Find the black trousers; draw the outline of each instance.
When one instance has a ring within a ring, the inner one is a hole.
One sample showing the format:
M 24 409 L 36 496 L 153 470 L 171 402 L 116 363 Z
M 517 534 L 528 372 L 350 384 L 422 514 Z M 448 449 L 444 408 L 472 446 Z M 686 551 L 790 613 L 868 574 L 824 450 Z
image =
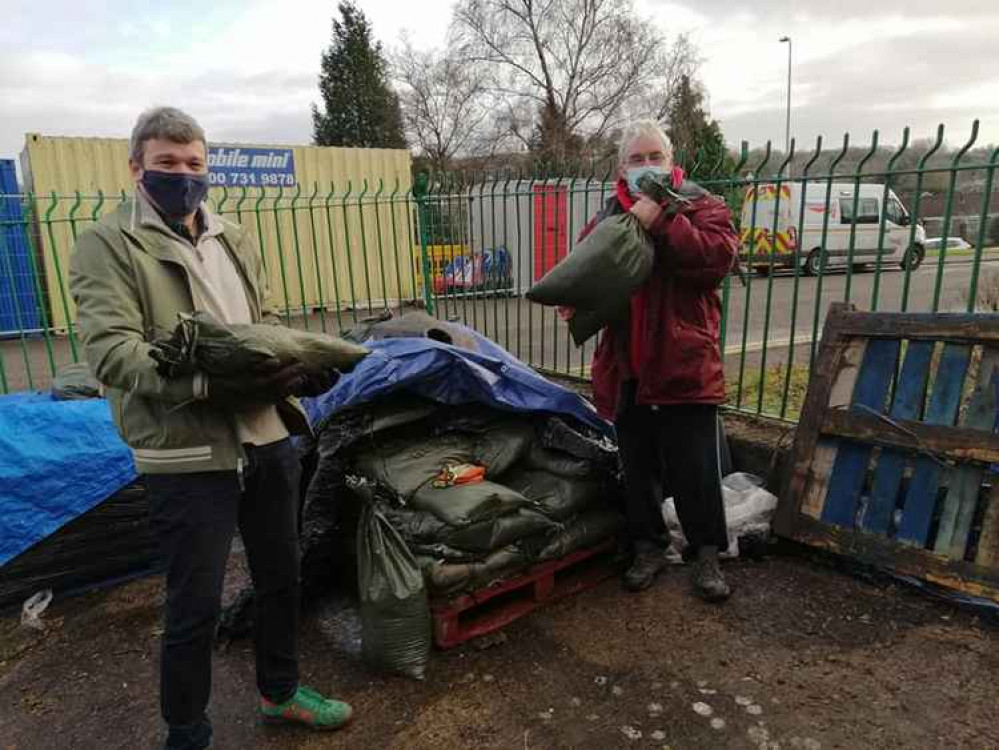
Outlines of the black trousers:
M 669 545 L 669 538 L 662 513 L 662 502 L 665 496 L 673 496 L 681 526 L 689 545 L 685 554 L 693 554 L 702 546 L 717 546 L 721 552 L 729 547 L 721 485 L 720 452 L 717 425 L 717 406 L 692 404 L 659 406 L 635 405 L 635 384 L 625 383 L 616 421 L 617 435 L 624 474 L 628 536 L 634 548 Z
M 146 475 L 152 529 L 162 552 L 167 569 L 165 626 L 161 646 L 161 712 L 170 729 L 166 747 L 185 750 L 206 747 L 212 731 L 206 713 L 211 689 L 213 640 L 221 606 L 221 595 L 227 559 L 237 525 L 246 550 L 255 593 L 255 638 L 257 686 L 262 695 L 278 703 L 290 698 L 298 687 L 299 559 L 297 524 L 300 464 L 290 439 L 262 447 L 248 446 L 242 489 L 236 472 Z

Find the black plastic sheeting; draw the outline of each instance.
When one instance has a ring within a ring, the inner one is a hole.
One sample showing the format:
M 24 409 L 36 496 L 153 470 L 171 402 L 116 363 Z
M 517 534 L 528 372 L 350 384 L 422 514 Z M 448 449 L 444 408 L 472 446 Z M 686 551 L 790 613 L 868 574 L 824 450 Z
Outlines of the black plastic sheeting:
M 73 592 L 156 571 L 159 563 L 156 547 L 148 526 L 148 507 L 144 484 L 136 482 L 115 494 L 10 561 L 0 568 L 0 609 L 18 605 L 40 590 L 51 589 L 56 595 Z

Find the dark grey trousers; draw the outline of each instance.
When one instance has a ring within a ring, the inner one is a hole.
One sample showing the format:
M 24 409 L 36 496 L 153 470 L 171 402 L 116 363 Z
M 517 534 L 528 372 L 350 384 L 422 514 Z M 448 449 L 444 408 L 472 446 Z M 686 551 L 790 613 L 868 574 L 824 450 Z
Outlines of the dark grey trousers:
M 669 540 L 662 512 L 662 498 L 672 494 L 683 531 L 689 545 L 686 553 L 691 554 L 703 546 L 717 546 L 720 552 L 728 549 L 728 539 L 721 483 L 721 462 L 717 420 L 717 407 L 710 405 L 688 404 L 653 407 L 634 404 L 634 388 L 626 384 L 616 422 L 617 435 L 625 482 L 627 529 L 633 547 L 666 546 Z

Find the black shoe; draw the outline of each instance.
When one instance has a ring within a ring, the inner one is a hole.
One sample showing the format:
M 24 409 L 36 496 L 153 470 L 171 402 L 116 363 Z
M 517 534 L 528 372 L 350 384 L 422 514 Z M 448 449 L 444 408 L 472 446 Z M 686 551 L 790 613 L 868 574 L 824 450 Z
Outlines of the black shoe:
M 206 717 L 203 721 L 189 725 L 169 725 L 168 730 L 168 736 L 164 750 L 211 750 L 212 744 L 212 726 Z
M 622 580 L 624 588 L 629 591 L 636 592 L 644 590 L 651 586 L 657 574 L 669 564 L 668 549 L 657 547 L 639 547 L 636 551 L 632 564 L 624 574 Z
M 691 572 L 691 580 L 696 594 L 706 601 L 715 603 L 722 602 L 728 599 L 731 593 L 731 589 L 725 581 L 720 568 L 717 547 L 713 546 L 704 546 L 698 550 Z

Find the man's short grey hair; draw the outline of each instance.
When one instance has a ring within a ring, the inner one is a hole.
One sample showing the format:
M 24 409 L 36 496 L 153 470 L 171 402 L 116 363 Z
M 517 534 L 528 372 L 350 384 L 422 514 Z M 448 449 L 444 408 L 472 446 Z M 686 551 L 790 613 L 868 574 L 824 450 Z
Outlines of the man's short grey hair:
M 626 127 L 621 136 L 619 147 L 619 163 L 624 165 L 629 147 L 637 138 L 648 136 L 658 139 L 662 144 L 664 154 L 671 160 L 673 154 L 672 143 L 660 124 L 656 121 L 651 119 L 641 119 L 633 122 Z
M 197 141 L 204 143 L 207 150 L 207 141 L 204 131 L 194 118 L 181 110 L 173 107 L 157 107 L 145 111 L 138 118 L 131 134 L 129 156 L 135 163 L 142 164 L 145 142 L 154 139 L 166 140 L 179 144 L 185 144 Z

